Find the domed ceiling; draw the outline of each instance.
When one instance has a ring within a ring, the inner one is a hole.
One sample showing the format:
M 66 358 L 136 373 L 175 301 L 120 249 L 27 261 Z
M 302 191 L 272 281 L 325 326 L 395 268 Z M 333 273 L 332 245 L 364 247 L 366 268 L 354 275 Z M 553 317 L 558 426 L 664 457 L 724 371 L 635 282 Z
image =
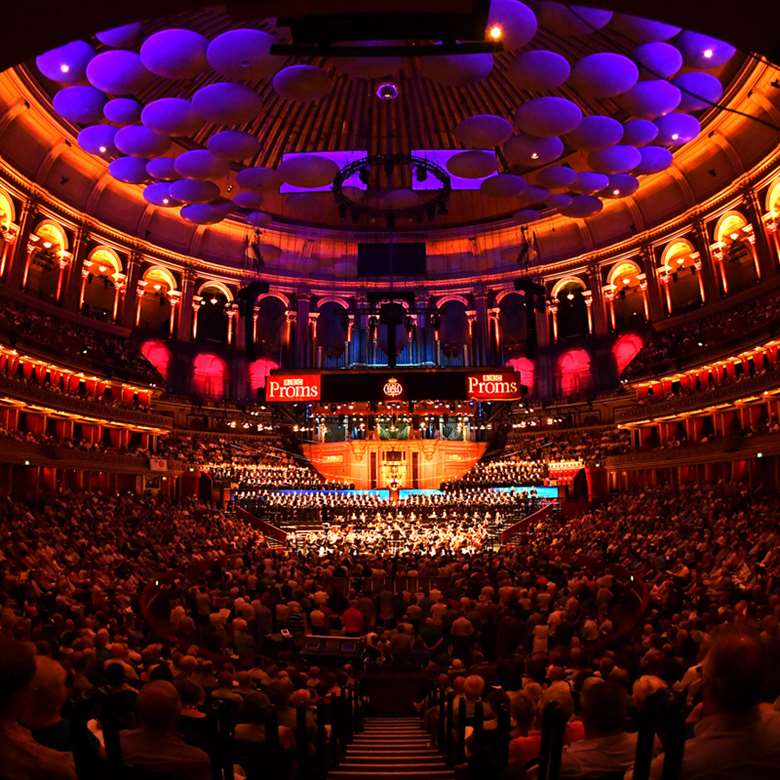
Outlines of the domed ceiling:
M 745 58 L 728 43 L 662 23 L 588 7 L 542 1 L 492 0 L 474 19 L 478 33 L 472 40 L 451 40 L 452 29 L 434 37 L 428 24 L 415 38 L 365 39 L 366 25 L 334 23 L 333 18 L 252 18 L 218 6 L 107 30 L 39 55 L 29 69 L 51 100 L 52 109 L 76 133 L 80 147 L 103 162 L 113 178 L 139 187 L 149 204 L 177 211 L 190 224 L 212 224 L 231 216 L 257 226 L 273 221 L 366 230 L 417 228 L 421 222 L 443 226 L 507 220 L 524 223 L 555 213 L 578 219 L 599 213 L 606 199 L 626 198 L 642 187 L 643 177 L 669 168 L 675 152 L 698 136 Z

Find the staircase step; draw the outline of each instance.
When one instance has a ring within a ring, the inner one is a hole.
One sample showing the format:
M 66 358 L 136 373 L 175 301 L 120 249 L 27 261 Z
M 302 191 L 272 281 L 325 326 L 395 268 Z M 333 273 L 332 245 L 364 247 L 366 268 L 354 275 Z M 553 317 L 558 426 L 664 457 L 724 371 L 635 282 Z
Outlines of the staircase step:
M 332 780 L 336 780 L 340 778 L 355 780 L 394 780 L 397 778 L 417 778 L 420 780 L 449 780 L 455 777 L 453 770 L 448 769 L 436 770 L 382 771 L 359 770 L 351 771 L 347 769 L 341 769 L 329 772 L 328 777 Z
M 383 761 L 400 762 L 439 762 L 443 759 L 440 754 L 433 750 L 429 753 L 420 753 L 404 754 L 400 755 L 396 753 L 367 751 L 363 752 L 347 751 L 345 760 L 350 762 L 354 761 L 358 762 L 371 760 L 379 762 Z

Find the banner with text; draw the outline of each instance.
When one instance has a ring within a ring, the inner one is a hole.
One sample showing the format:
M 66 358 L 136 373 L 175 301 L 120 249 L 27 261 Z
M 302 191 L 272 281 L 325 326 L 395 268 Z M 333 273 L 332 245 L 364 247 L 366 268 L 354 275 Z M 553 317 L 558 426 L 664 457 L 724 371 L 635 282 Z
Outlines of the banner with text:
M 513 371 L 493 371 L 473 372 L 466 375 L 466 392 L 468 399 L 487 401 L 515 400 L 522 397 L 523 388 L 520 381 L 520 377 Z
M 285 402 L 290 403 L 314 401 L 321 399 L 321 374 L 303 373 L 301 374 L 271 374 L 268 378 L 266 384 L 266 401 L 273 402 Z

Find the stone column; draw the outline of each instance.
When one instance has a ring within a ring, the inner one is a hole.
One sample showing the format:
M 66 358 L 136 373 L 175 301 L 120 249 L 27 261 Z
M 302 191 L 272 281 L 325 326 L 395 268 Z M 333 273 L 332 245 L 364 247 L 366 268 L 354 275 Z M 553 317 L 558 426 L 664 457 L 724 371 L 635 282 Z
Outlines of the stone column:
M 124 326 L 133 328 L 136 325 L 138 305 L 138 295 L 139 281 L 141 274 L 141 258 L 139 253 L 134 251 L 130 256 L 127 263 L 126 282 L 126 288 L 124 298 L 123 311 L 120 318 Z
M 8 274 L 7 283 L 9 287 L 17 289 L 21 288 L 27 262 L 30 254 L 29 239 L 37 214 L 37 205 L 33 200 L 28 200 L 23 204 L 19 219 L 19 233 L 15 244 L 12 262 Z
M 713 303 L 721 297 L 721 283 L 718 278 L 720 273 L 719 269 L 716 269 L 710 246 L 710 242 L 706 227 L 703 221 L 699 220 L 695 223 L 696 235 L 696 241 L 698 245 L 699 258 L 701 263 L 701 272 L 702 286 L 706 303 Z
M 241 329 L 237 326 L 238 318 L 238 306 L 234 303 L 229 303 L 224 306 L 228 320 L 227 344 L 231 347 L 237 340 L 237 331 Z
M 19 236 L 19 224 L 9 223 L 4 226 L 0 226 L 0 232 L 2 232 L 3 242 L 0 254 L 0 279 L 5 275 L 6 268 L 10 267 L 16 248 Z
M 420 295 L 415 296 L 416 328 L 417 363 L 428 363 L 432 362 L 431 346 L 429 342 L 429 335 L 430 331 L 428 319 L 428 310 L 429 304 L 427 295 Z
M 536 326 L 537 345 L 544 348 L 550 344 L 550 329 L 549 314 L 546 301 L 545 306 L 542 311 L 534 305 L 533 309 Z
M 199 312 L 204 303 L 203 297 L 198 295 L 193 295 L 191 304 L 192 310 L 192 317 L 191 340 L 195 340 L 197 339 Z
M 558 339 L 558 323 L 557 319 L 558 307 L 558 302 L 552 299 L 548 299 L 547 304 L 547 308 L 551 325 L 552 339 L 552 343 L 557 343 Z
M 179 341 L 190 341 L 193 336 L 194 294 L 195 276 L 191 270 L 185 269 L 182 280 L 182 289 L 181 310 L 176 334 Z
M 492 354 L 490 338 L 487 305 L 487 292 L 481 288 L 477 288 L 473 296 L 475 304 L 476 322 L 476 332 L 475 355 L 474 365 L 486 365 L 492 361 Z
M 308 342 L 309 348 L 307 351 L 307 365 L 313 367 L 320 367 L 320 352 L 318 348 L 317 335 L 317 321 L 320 315 L 320 312 L 309 312 L 308 317 Z
M 771 239 L 765 225 L 759 200 L 755 191 L 748 187 L 745 191 L 745 201 L 747 216 L 753 227 L 753 237 L 755 242 L 752 246 L 753 250 L 757 255 L 757 263 L 761 278 L 765 280 L 777 273 L 777 264 L 773 257 Z
M 477 312 L 472 310 L 465 311 L 467 323 L 466 342 L 464 345 L 464 367 L 477 365 L 476 358 L 479 351 L 476 347 L 476 343 L 475 325 L 477 318 Z
M 300 368 L 304 368 L 308 366 L 307 356 L 309 348 L 308 335 L 309 326 L 310 298 L 310 291 L 306 288 L 297 290 L 296 297 L 296 313 L 297 317 L 296 338 L 296 367 Z
M 588 329 L 589 335 L 593 335 L 594 330 L 593 311 L 592 312 L 593 304 L 593 296 L 591 290 L 585 290 L 582 294 L 584 302 L 586 306 Z
M 663 304 L 661 298 L 661 291 L 659 286 L 657 262 L 655 252 L 652 246 L 645 243 L 642 247 L 642 264 L 644 268 L 645 279 L 647 287 L 647 309 L 649 322 L 655 322 L 663 318 L 664 314 Z
M 498 364 L 502 364 L 502 336 L 500 328 L 500 307 L 496 306 L 488 309 L 488 327 L 487 329 L 489 349 L 487 351 L 488 358 L 484 364 L 491 362 Z
M 598 336 L 603 336 L 607 334 L 608 330 L 605 307 L 604 297 L 602 287 L 600 270 L 594 266 L 588 269 L 588 279 L 591 297 L 591 305 L 589 309 L 589 325 L 592 319 L 592 333 Z M 588 300 L 586 296 L 586 305 L 588 305 Z
M 64 288 L 64 304 L 67 309 L 80 312 L 83 302 L 84 279 L 83 275 L 85 255 L 83 248 L 87 234 L 86 226 L 79 226 L 74 237 L 72 251 L 72 256 Z
M 177 313 L 177 309 L 180 308 L 181 300 L 181 291 L 173 290 L 168 290 L 167 295 L 170 306 L 169 337 L 172 339 L 176 331 Z

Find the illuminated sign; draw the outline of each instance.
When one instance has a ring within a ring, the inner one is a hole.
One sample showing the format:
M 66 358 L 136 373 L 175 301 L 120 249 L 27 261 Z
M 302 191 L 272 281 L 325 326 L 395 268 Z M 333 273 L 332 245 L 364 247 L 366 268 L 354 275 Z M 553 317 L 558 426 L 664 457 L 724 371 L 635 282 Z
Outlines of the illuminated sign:
M 401 397 L 404 392 L 404 388 L 400 381 L 396 377 L 391 377 L 384 384 L 382 390 L 384 396 L 395 399 Z
M 468 374 L 466 392 L 468 398 L 478 400 L 514 400 L 522 397 L 522 387 L 518 375 L 513 371 L 499 371 L 497 372 L 477 372 Z
M 319 400 L 321 396 L 321 376 L 317 374 L 273 374 L 268 377 L 266 384 L 266 401 L 273 402 L 297 402 Z

